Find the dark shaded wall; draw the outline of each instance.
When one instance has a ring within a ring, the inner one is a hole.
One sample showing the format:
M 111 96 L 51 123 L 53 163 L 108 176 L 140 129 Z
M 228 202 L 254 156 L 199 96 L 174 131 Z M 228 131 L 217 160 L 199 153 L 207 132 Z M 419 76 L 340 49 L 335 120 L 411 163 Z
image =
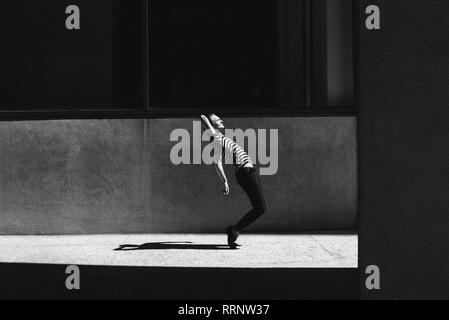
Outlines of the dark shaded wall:
M 448 231 L 449 185 L 449 124 L 449 78 L 449 32 L 449 2 L 444 0 L 423 1 L 425 0 L 369 1 L 362 0 L 360 16 L 364 18 L 367 5 L 377 4 L 381 10 L 381 31 L 367 31 L 363 19 L 360 25 L 360 117 L 359 121 L 360 211 L 360 242 L 361 290 L 363 298 L 384 299 L 388 298 L 407 299 L 447 299 L 449 295 L 449 235 Z M 378 265 L 381 271 L 381 291 L 367 291 L 365 287 L 365 267 L 373 264 Z
M 230 178 L 231 195 L 227 198 L 222 195 L 222 186 L 213 168 L 202 165 L 173 165 L 170 161 L 170 150 L 175 143 L 169 140 L 173 129 L 184 128 L 192 132 L 192 119 L 171 119 L 167 120 L 107 120 L 16 122 L 0 122 L 0 234 L 58 234 L 176 232 L 222 232 L 225 226 L 236 222 L 249 207 L 249 203 L 237 184 Z M 250 230 L 262 232 L 296 232 L 304 230 L 331 230 L 354 229 L 356 225 L 356 122 L 354 118 L 251 118 L 247 119 L 230 119 L 226 122 L 232 128 L 256 128 L 279 129 L 279 171 L 275 176 L 262 176 L 262 182 L 268 205 L 268 213 Z

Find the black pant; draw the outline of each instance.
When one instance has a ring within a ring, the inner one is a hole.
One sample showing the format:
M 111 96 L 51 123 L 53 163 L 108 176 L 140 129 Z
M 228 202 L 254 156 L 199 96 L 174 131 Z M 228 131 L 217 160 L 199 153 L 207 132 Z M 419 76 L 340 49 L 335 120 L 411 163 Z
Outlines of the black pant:
M 246 228 L 253 223 L 266 212 L 266 205 L 263 194 L 258 173 L 257 173 L 256 169 L 252 168 L 241 167 L 236 171 L 235 175 L 238 183 L 247 194 L 252 205 L 253 209 L 248 212 L 238 223 L 235 227 L 238 231 L 240 231 Z

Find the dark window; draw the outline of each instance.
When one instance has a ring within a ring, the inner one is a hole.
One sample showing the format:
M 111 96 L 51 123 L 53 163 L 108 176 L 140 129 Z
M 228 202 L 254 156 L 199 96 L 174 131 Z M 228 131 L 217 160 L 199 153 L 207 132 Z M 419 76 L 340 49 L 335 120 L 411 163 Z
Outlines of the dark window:
M 253 115 L 354 114 L 353 70 L 352 1 L 348 0 L 126 0 L 79 0 L 75 2 L 81 9 L 81 30 L 69 31 L 65 29 L 65 8 L 72 3 L 64 0 L 1 0 L 0 5 L 0 117 L 24 111 L 33 117 L 45 113 L 48 118 L 59 117 L 75 118 L 81 113 L 86 117 L 142 117 L 197 116 L 198 112 L 209 111 L 226 114 Z
M 347 0 L 245 0 L 212 1 L 208 0 L 150 0 L 149 55 L 149 78 L 150 106 L 152 110 L 164 110 L 169 113 L 174 110 L 187 112 L 193 108 L 207 108 L 234 113 L 240 112 L 279 113 L 287 112 L 300 113 L 306 108 L 353 107 L 352 76 L 352 2 Z
M 66 15 L 64 10 L 72 3 L 68 1 L 52 0 L 31 1 L 27 0 L 2 0 L 0 9 L 2 13 L 0 24 L 0 110 L 73 110 L 124 109 L 142 107 L 143 44 L 143 35 L 142 2 L 136 1 L 102 0 L 89 1 L 85 0 L 75 1 L 81 10 L 81 30 L 68 31 L 65 26 Z
M 183 108 L 198 107 L 242 108 L 269 108 L 277 104 L 278 92 L 277 82 L 278 33 L 276 1 L 240 0 L 150 0 L 150 47 L 149 51 L 150 71 L 150 103 L 152 108 L 169 107 Z

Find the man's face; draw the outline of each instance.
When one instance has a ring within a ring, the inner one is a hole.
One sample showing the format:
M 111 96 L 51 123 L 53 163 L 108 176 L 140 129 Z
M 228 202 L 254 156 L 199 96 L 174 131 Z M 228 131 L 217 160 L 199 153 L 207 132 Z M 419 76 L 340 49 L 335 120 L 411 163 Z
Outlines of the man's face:
M 215 115 L 211 115 L 210 119 L 213 125 L 218 129 L 224 129 L 224 123 L 222 119 Z

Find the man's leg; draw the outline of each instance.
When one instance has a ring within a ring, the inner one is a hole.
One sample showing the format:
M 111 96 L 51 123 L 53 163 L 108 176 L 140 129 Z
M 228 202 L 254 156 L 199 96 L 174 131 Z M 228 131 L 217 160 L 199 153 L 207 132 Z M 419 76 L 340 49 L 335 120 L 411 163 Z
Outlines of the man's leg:
M 239 232 L 250 226 L 252 224 L 266 212 L 266 205 L 261 186 L 259 177 L 255 169 L 253 169 L 244 173 L 238 182 L 247 194 L 253 207 L 237 224 L 234 228 Z

